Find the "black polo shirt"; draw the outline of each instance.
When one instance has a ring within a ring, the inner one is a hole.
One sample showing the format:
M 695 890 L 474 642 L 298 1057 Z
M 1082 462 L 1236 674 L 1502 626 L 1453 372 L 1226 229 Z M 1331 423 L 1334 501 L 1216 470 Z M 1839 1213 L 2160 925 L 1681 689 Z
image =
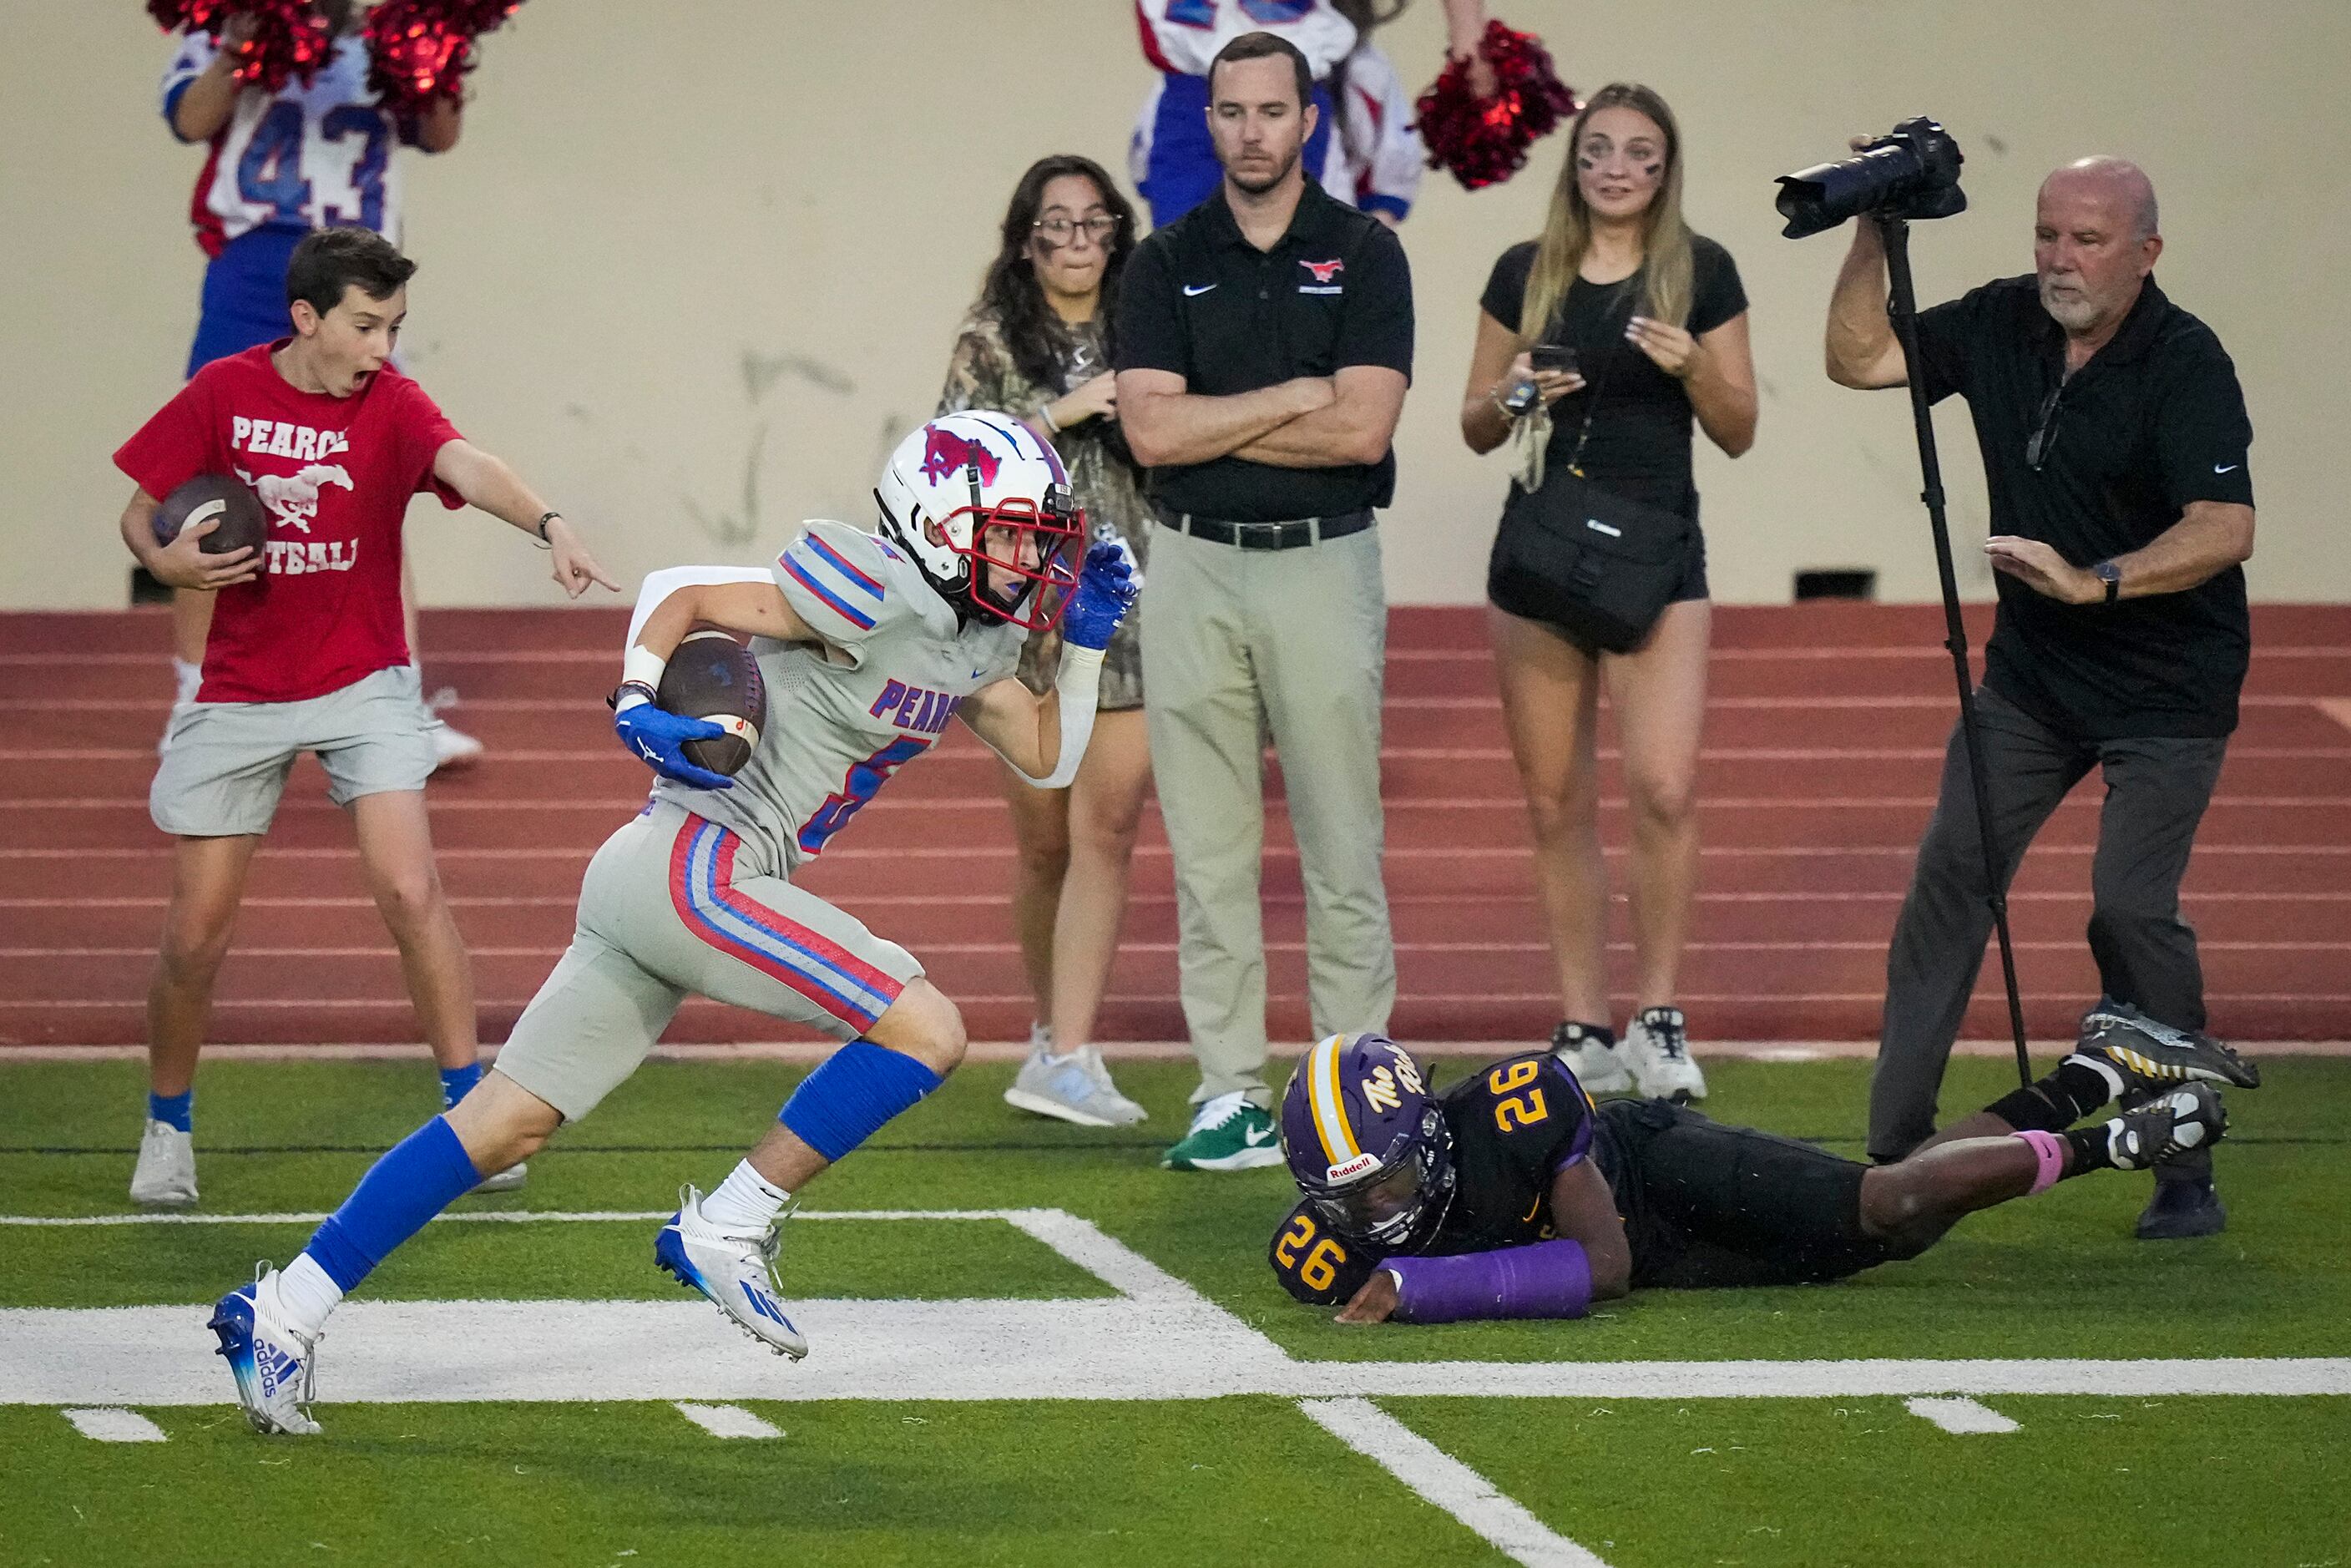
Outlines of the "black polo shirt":
M 2043 540 L 2082 568 L 2142 548 L 2176 523 L 2190 502 L 2253 503 L 2247 455 L 2252 434 L 2231 361 L 2206 324 L 2170 303 L 2150 276 L 2115 337 L 2068 380 L 2064 330 L 2042 307 L 2034 277 L 2001 279 L 1919 315 L 1923 384 L 1933 402 L 1957 392 L 1968 399 L 1988 479 L 1991 532 Z M 2251 643 L 2244 573 L 2233 566 L 2192 590 L 2104 604 L 2065 605 L 2004 574 L 1996 578 L 2000 608 L 1987 650 L 1987 685 L 2063 734 L 2082 739 L 2226 736 L 2234 729 Z M 2027 451 L 2045 423 L 2037 471 Z
M 1116 370 L 1162 370 L 1184 376 L 1190 393 L 1221 396 L 1248 392 L 1299 377 L 1328 377 L 1347 365 L 1382 365 L 1409 376 L 1414 332 L 1409 271 L 1401 245 L 1385 225 L 1334 199 L 1309 178 L 1290 226 L 1270 251 L 1259 252 L 1243 237 L 1222 191 L 1176 222 L 1146 236 L 1129 260 L 1120 283 Z M 1374 465 L 1290 469 L 1230 456 L 1150 472 L 1151 497 L 1173 509 L 1225 520 L 1262 521 L 1334 516 L 1390 502 L 1395 467 L 1392 450 Z

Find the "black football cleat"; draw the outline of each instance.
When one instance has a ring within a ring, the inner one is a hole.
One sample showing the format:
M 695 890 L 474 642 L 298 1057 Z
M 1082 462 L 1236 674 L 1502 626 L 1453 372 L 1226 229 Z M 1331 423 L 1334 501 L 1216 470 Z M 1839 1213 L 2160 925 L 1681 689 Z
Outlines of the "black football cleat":
M 2187 1082 L 2223 1083 L 2246 1090 L 2260 1087 L 2259 1068 L 2209 1035 L 2176 1029 L 2150 1018 L 2135 1008 L 2103 998 L 2082 1020 L 2075 1054 L 2109 1066 L 2123 1075 L 2126 1090 L 2164 1090 Z
M 2105 1124 L 2108 1155 L 2116 1169 L 2145 1170 L 2210 1147 L 2226 1135 L 2228 1117 L 2219 1092 L 2204 1082 L 2193 1082 L 2150 1098 Z
M 2182 1239 L 2218 1234 L 2225 1228 L 2228 1216 L 2211 1176 L 2210 1150 L 2198 1150 L 2157 1166 L 2154 1193 L 2137 1221 L 2136 1235 L 2139 1239 Z

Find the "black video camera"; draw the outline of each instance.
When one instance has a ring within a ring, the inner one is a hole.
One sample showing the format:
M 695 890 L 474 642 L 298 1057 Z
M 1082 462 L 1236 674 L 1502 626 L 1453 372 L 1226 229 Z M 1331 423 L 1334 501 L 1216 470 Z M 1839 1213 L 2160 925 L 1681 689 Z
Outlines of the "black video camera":
M 1864 214 L 1907 219 L 1934 219 L 1964 212 L 1968 202 L 1958 183 L 1964 156 L 1955 141 L 1934 119 L 1917 117 L 1899 122 L 1887 136 L 1873 141 L 1848 160 L 1817 165 L 1778 179 L 1777 210 L 1788 220 L 1783 237 L 1802 237 L 1838 226 L 1849 218 Z

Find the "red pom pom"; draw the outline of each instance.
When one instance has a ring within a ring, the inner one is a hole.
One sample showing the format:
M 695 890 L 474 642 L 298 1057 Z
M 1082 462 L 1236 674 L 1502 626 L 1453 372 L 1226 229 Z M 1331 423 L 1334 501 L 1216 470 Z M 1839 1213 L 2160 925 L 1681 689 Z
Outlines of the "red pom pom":
M 1554 74 L 1549 54 L 1534 36 L 1514 32 L 1492 19 L 1479 43 L 1479 53 L 1494 73 L 1496 91 L 1489 99 L 1477 99 L 1469 85 L 1469 61 L 1450 58 L 1433 87 L 1416 100 L 1417 129 L 1429 152 L 1429 167 L 1449 169 L 1465 188 L 1473 190 L 1506 180 L 1524 164 L 1530 146 L 1577 111 L 1573 96 Z
M 371 12 L 365 27 L 373 62 L 369 82 L 386 109 L 403 117 L 414 117 L 439 99 L 456 99 L 462 92 L 462 76 L 473 68 L 473 39 L 502 24 L 518 6 L 522 0 L 382 0 Z
M 308 0 L 147 0 L 149 15 L 166 30 L 208 33 L 218 42 L 231 18 L 243 18 L 251 25 L 251 35 L 234 49 L 236 80 L 275 93 L 296 77 L 308 83 L 332 51 L 330 26 Z

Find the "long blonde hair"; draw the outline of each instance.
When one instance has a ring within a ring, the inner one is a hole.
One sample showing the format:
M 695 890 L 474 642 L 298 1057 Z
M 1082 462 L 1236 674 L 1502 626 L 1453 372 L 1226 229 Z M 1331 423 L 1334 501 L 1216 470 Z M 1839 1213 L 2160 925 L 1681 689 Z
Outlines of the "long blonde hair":
M 1542 339 L 1577 277 L 1591 240 L 1592 217 L 1577 180 L 1576 152 L 1585 123 L 1600 110 L 1625 106 L 1647 117 L 1662 130 L 1667 142 L 1664 174 L 1643 219 L 1643 314 L 1653 319 L 1681 327 L 1690 308 L 1693 290 L 1692 235 L 1680 210 L 1683 178 L 1680 139 L 1677 121 L 1659 94 L 1643 84 L 1614 82 L 1595 92 L 1580 111 L 1572 127 L 1565 162 L 1556 184 L 1524 293 L 1518 332 L 1529 344 Z

